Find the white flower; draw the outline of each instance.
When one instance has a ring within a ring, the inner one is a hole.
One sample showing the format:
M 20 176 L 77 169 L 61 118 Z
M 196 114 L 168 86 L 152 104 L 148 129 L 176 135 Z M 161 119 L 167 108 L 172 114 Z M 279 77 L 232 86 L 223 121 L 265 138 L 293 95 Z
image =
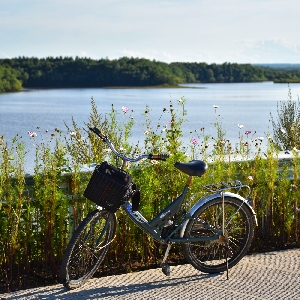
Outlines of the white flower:
M 241 129 L 245 126 L 243 125 L 237 124 L 239 125 L 237 126 Z
M 280 130 L 284 135 L 286 132 L 282 127 Z
M 75 136 L 77 134 L 73 131 L 68 131 L 68 134 L 72 135 L 70 136 Z
M 213 106 L 215 109 L 220 107 L 217 105 L 213 105 Z
M 248 176 L 247 178 L 252 181 L 253 181 L 253 177 L 252 176 Z
M 265 139 L 262 137 L 258 137 L 257 140 L 263 141 Z
M 191 156 L 186 152 L 184 155 L 187 157 Z
M 293 149 L 294 151 L 298 151 L 298 150 L 295 146 Z
M 158 164 L 158 161 L 154 160 L 151 160 L 151 163 L 154 165 Z
M 150 132 L 147 131 L 145 131 L 144 134 L 146 135 Z
M 108 153 L 112 151 L 110 148 L 106 148 L 105 151 Z

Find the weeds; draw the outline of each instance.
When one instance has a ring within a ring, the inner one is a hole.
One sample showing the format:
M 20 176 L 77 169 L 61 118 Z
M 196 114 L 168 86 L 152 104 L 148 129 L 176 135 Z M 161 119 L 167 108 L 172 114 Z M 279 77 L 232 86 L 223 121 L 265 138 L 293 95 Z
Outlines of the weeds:
M 251 187 L 252 203 L 257 214 L 259 225 L 256 230 L 252 251 L 299 245 L 299 170 L 300 162 L 295 148 L 291 159 L 284 161 L 278 159 L 278 148 L 270 135 L 258 137 L 249 130 L 245 130 L 243 125 L 237 124 L 238 143 L 234 145 L 227 139 L 217 113 L 218 105 L 213 106 L 217 115 L 214 124 L 216 131 L 215 137 L 206 135 L 204 127 L 191 130 L 188 143 L 183 143 L 184 137 L 181 129 L 186 119 L 185 100 L 182 96 L 175 104 L 170 102 L 169 107 L 162 108 L 157 124 L 152 124 L 151 107 L 146 107 L 144 113 L 144 123 L 138 124 L 135 119 L 134 111 L 124 106 L 120 108 L 112 107 L 110 112 L 104 116 L 99 115 L 95 102 L 91 99 L 91 112 L 85 128 L 79 128 L 74 119 L 71 126 L 67 126 L 68 133 L 64 136 L 60 130 L 56 128 L 51 132 L 37 128 L 37 132 L 28 132 L 35 146 L 36 155 L 34 173 L 32 177 L 25 177 L 24 164 L 26 150 L 22 142 L 16 137 L 9 146 L 4 137 L 0 137 L 0 245 L 1 287 L 3 291 L 20 288 L 31 278 L 31 286 L 38 285 L 38 278 L 56 280 L 63 252 L 75 228 L 85 215 L 94 208 L 94 204 L 82 196 L 91 175 L 91 165 L 106 160 L 120 167 L 120 163 L 101 140 L 88 131 L 88 127 L 97 127 L 111 139 L 118 150 L 129 156 L 136 156 L 143 152 L 154 153 L 170 153 L 170 158 L 165 162 L 144 161 L 126 166 L 141 192 L 141 210 L 145 217 L 150 220 L 180 194 L 185 183 L 186 176 L 174 168 L 174 162 L 201 159 L 209 163 L 209 169 L 202 178 L 194 178 L 186 204 L 187 209 L 205 194 L 202 185 L 224 181 L 240 180 Z M 101 270 L 107 273 L 114 269 L 128 271 L 133 270 L 136 263 L 144 267 L 157 264 L 161 257 L 158 245 L 131 223 L 122 211 L 117 211 L 118 225 L 115 239 L 104 263 L 113 266 L 110 270 L 104 266 Z M 137 125 L 144 134 L 144 140 L 134 145 L 130 144 L 131 131 Z M 28 278 L 25 283 L 22 278 Z

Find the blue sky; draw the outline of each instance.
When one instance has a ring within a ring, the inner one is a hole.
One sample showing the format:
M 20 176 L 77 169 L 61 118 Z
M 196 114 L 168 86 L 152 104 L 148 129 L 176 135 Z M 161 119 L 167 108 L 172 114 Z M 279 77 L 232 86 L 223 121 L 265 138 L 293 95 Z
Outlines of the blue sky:
M 113 59 L 125 56 L 142 57 L 167 62 L 195 62 L 218 63 L 228 62 L 247 63 L 300 63 L 300 0 L 174 0 L 170 1 L 148 0 L 71 0 L 0 0 L 0 58 L 11 58 L 19 56 L 39 57 L 58 56 L 89 57 L 95 59 L 106 58 Z

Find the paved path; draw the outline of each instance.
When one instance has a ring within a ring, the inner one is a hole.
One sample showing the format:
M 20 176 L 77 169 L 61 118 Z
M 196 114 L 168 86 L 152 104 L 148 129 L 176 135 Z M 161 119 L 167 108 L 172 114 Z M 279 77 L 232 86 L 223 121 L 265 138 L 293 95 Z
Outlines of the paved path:
M 171 300 L 183 299 L 187 300 L 194 299 L 200 300 L 205 299 L 213 300 L 218 299 L 272 299 L 276 300 L 287 299 L 300 299 L 300 249 L 293 249 L 284 251 L 266 253 L 247 256 L 236 266 L 229 270 L 229 280 L 226 280 L 226 274 L 211 275 L 202 273 L 196 270 L 190 265 L 184 265 L 171 267 L 171 276 L 167 277 L 158 269 L 149 270 L 135 273 L 91 279 L 82 287 L 78 289 L 69 291 L 61 285 L 43 287 L 21 291 L 9 294 L 4 294 L 0 295 L 0 299 L 12 300 L 31 299 L 59 299 L 63 300 L 80 299 L 87 299 L 91 300 L 100 299 L 128 299 L 132 300 L 141 299 L 173 299 Z

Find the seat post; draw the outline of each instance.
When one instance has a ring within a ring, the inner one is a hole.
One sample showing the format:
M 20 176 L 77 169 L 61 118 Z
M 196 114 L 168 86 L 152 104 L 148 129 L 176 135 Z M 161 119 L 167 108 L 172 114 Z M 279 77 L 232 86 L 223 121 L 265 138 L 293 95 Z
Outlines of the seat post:
M 186 183 L 186 187 L 188 188 L 190 186 L 192 179 L 193 176 L 189 176 Z

